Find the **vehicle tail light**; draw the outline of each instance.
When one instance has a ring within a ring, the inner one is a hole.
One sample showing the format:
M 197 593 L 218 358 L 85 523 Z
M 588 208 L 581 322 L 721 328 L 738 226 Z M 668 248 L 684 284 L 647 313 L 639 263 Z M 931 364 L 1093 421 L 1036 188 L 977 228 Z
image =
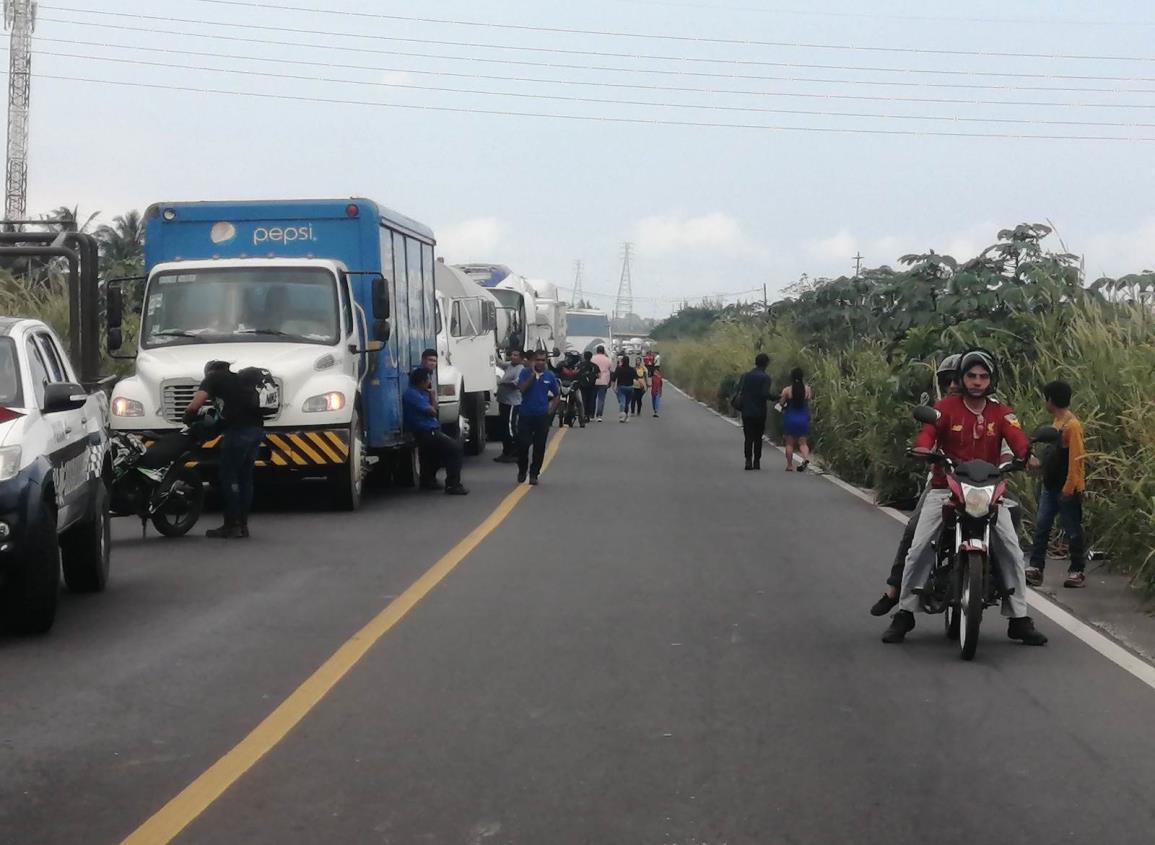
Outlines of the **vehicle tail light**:
M 0 423 L 7 422 L 25 416 L 22 412 L 16 411 L 10 408 L 4 407 L 0 407 Z
M 359 215 L 359 209 L 358 205 L 352 203 L 347 205 L 345 210 L 347 217 L 352 218 L 357 218 Z

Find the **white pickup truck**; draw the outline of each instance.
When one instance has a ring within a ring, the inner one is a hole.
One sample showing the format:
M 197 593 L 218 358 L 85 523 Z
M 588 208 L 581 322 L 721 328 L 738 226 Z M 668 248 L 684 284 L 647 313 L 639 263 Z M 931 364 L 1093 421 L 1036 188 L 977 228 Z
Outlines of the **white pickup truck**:
M 103 393 L 88 394 L 81 385 L 57 335 L 41 321 L 0 316 L 0 625 L 24 633 L 43 633 L 53 626 L 62 572 L 67 587 L 76 592 L 100 592 L 107 585 L 110 556 L 110 521 L 108 488 L 108 401 Z

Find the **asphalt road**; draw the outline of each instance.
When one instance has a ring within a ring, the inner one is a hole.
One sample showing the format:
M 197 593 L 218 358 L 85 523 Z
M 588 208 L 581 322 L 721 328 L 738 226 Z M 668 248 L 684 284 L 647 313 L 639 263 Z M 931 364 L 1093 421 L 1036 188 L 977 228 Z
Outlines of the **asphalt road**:
M 886 621 L 868 617 L 901 530 L 895 521 L 815 475 L 785 475 L 777 452 L 769 452 L 762 473 L 742 472 L 738 430 L 669 390 L 663 416 L 569 432 L 548 471 L 492 533 L 401 619 L 290 731 L 177 836 L 178 843 L 380 843 L 708 845 L 751 843 L 1151 843 L 1155 826 L 1155 691 L 1043 619 L 1051 644 L 1035 650 L 1008 641 L 1002 620 L 988 616 L 977 661 L 964 665 L 942 635 L 940 618 L 923 619 L 902 647 L 878 642 Z M 312 512 L 304 505 L 255 515 L 250 542 L 141 540 L 134 524 L 118 522 L 112 587 L 104 596 L 64 598 L 55 630 L 43 639 L 0 638 L 0 843 L 118 843 L 231 750 L 339 648 L 492 513 L 514 488 L 513 469 L 483 458 L 466 463 L 467 498 L 405 492 L 374 496 L 357 515 Z

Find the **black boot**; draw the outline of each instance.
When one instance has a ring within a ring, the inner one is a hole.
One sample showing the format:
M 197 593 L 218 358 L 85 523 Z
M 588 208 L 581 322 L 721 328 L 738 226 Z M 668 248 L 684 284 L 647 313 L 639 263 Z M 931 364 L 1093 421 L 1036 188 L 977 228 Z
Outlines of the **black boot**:
M 231 539 L 241 537 L 241 529 L 239 524 L 234 520 L 230 518 L 226 518 L 222 526 L 215 529 L 206 530 L 206 537 L 216 539 Z
M 248 538 L 250 537 L 247 518 L 243 518 L 238 525 L 239 530 L 238 535 L 239 538 Z
M 871 615 L 878 617 L 886 615 L 898 604 L 898 597 L 891 598 L 889 594 L 884 593 L 880 599 L 874 604 L 870 610 Z
M 1008 627 L 1008 638 L 1021 641 L 1024 645 L 1040 646 L 1045 645 L 1049 639 L 1035 628 L 1031 617 L 1027 616 L 1010 619 Z
M 884 633 L 882 640 L 885 643 L 891 644 L 903 642 L 907 633 L 915 627 L 915 619 L 913 613 L 905 610 L 899 610 L 892 618 L 891 624 Z

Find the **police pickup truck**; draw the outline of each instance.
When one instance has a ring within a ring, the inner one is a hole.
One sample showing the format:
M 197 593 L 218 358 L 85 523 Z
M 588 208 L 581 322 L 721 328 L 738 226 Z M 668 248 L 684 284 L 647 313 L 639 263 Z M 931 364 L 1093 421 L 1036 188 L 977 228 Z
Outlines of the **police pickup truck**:
M 99 592 L 106 586 L 109 570 L 110 525 L 106 482 L 108 402 L 103 393 L 88 394 L 80 384 L 57 336 L 46 324 L 35 320 L 0 316 L 0 626 L 23 633 L 43 633 L 53 626 L 62 572 L 67 587 L 74 592 Z

